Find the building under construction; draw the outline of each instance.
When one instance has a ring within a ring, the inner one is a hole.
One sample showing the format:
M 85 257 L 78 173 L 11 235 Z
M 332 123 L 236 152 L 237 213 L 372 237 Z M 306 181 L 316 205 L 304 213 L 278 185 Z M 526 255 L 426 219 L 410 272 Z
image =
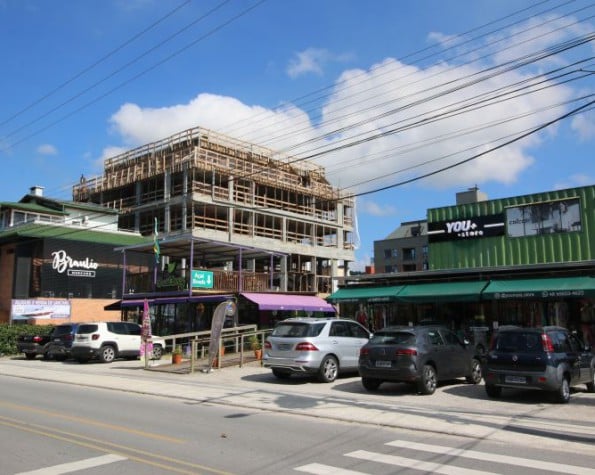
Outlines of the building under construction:
M 155 222 L 162 245 L 188 236 L 201 239 L 201 248 L 214 252 L 194 252 L 194 262 L 188 266 L 187 259 L 181 259 L 183 268 L 196 267 L 229 273 L 242 269 L 265 278 L 251 290 L 262 291 L 279 290 L 289 292 L 327 293 L 332 291 L 332 278 L 344 274 L 349 262 L 354 260 L 354 200 L 329 184 L 322 167 L 290 157 L 282 157 L 272 150 L 238 140 L 201 128 L 193 128 L 105 160 L 103 176 L 87 179 L 83 177 L 73 189 L 73 201 L 96 203 L 120 211 L 119 227 L 149 236 L 155 232 Z M 223 249 L 246 250 L 232 255 Z M 247 290 L 227 288 L 222 282 L 220 290 Z

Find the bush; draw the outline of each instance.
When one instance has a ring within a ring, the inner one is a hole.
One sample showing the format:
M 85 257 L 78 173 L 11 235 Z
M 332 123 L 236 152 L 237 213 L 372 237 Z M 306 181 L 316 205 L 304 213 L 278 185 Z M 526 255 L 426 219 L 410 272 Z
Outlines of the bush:
M 0 356 L 13 355 L 17 355 L 17 347 L 16 343 L 18 335 L 25 334 L 36 335 L 34 334 L 42 335 L 49 334 L 53 327 L 50 325 L 36 325 L 20 324 L 16 325 L 14 324 L 0 323 Z

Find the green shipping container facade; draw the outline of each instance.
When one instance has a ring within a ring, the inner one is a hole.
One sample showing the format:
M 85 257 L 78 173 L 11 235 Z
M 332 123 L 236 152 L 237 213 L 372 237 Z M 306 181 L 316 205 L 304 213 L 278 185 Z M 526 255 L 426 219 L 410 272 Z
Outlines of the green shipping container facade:
M 447 207 L 428 209 L 429 265 L 430 270 L 460 269 L 582 262 L 595 259 L 595 186 L 587 186 Z

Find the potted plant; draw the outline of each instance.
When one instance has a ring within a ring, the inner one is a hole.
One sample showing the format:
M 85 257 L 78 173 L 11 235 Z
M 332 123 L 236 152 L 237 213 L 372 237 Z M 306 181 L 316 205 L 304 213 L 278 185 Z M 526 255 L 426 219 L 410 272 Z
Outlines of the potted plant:
M 255 358 L 258 360 L 262 359 L 262 345 L 257 335 L 251 335 L 248 340 L 249 342 L 250 347 L 254 352 Z
M 177 345 L 173 348 L 172 353 L 172 363 L 175 364 L 180 364 L 182 361 L 182 354 L 183 354 L 181 345 Z

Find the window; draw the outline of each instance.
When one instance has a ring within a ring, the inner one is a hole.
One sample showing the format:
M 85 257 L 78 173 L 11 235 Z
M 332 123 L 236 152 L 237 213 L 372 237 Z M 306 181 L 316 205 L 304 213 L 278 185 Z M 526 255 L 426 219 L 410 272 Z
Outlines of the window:
M 384 257 L 388 259 L 389 258 L 391 257 L 391 249 L 384 249 Z
M 426 338 L 427 336 L 427 341 L 433 346 L 439 346 L 444 345 L 444 342 L 438 331 L 434 330 L 432 330 L 427 333 Z
M 398 249 L 392 249 L 392 254 L 391 252 L 392 257 L 396 258 L 397 256 L 398 258 Z
M 355 323 L 348 323 L 348 328 L 352 337 L 361 338 L 369 338 L 369 334 L 359 325 Z
M 414 248 L 404 248 L 403 251 L 403 260 L 415 260 L 416 258 L 416 249 Z

